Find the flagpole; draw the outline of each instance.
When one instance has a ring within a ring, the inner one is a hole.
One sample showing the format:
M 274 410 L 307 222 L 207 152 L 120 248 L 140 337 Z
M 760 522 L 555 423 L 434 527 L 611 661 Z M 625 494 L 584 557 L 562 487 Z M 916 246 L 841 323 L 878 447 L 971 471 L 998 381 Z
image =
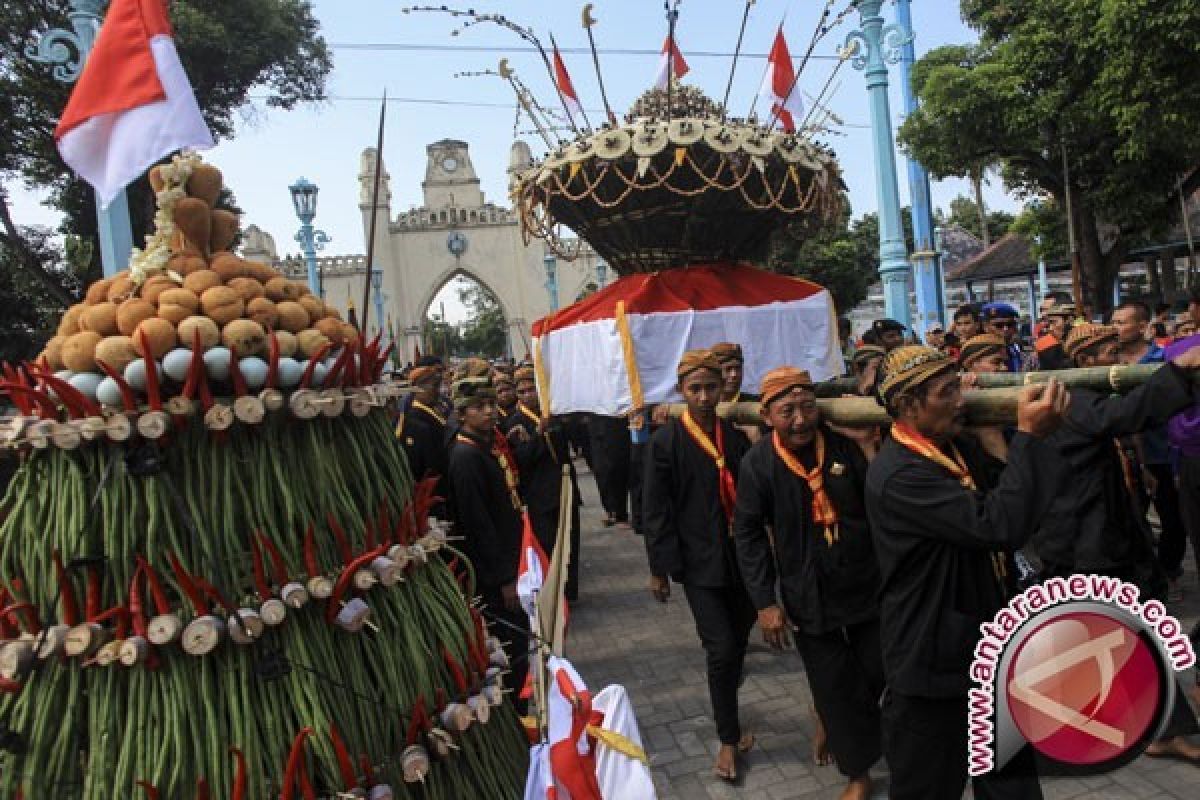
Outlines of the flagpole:
M 721 111 L 723 119 L 726 115 L 727 111 L 727 105 L 741 49 L 750 11 L 755 0 L 746 0 L 732 63 L 727 84 L 721 104 Z
M 671 8 L 671 0 L 664 0 L 664 8 L 666 12 L 668 24 L 667 80 L 666 122 L 670 123 L 672 111 L 674 55 L 677 48 L 675 43 L 674 34 L 678 13 L 678 4 L 679 0 L 675 0 L 675 7 Z
M 509 67 L 507 58 L 501 58 L 498 64 L 498 74 L 507 81 L 514 92 L 518 105 L 526 112 L 549 150 L 556 146 L 551 140 L 549 134 L 542 123 L 535 114 L 528 100 L 517 83 L 514 71 Z
M 69 16 L 74 31 L 51 29 L 42 34 L 35 43 L 26 48 L 25 56 L 35 62 L 54 66 L 53 76 L 56 81 L 66 84 L 74 84 L 80 76 L 97 37 L 102 21 L 97 3 L 85 0 L 71 0 Z M 129 265 L 133 242 L 127 193 L 123 188 L 105 209 L 94 191 L 98 233 L 104 277 L 111 277 Z
M 362 320 L 360 330 L 361 336 L 366 337 L 367 323 L 369 315 L 371 282 L 370 278 L 373 267 L 376 244 L 377 211 L 380 190 L 383 159 L 382 153 L 383 149 L 387 99 L 385 87 L 381 103 L 376 151 L 375 168 L 373 179 L 372 210 L 369 228 L 369 240 L 367 244 L 367 254 L 366 265 L 367 273 L 364 285 Z
M 767 126 L 768 129 L 772 128 L 777 120 L 779 111 L 785 108 L 817 44 L 826 32 L 832 29 L 834 25 L 825 25 L 825 21 L 828 17 L 834 0 L 827 0 L 825 7 L 822 12 L 822 16 L 816 27 L 812 38 L 799 66 L 795 71 L 791 85 L 778 106 L 772 110 L 772 115 Z M 849 5 L 848 9 L 854 7 Z M 842 18 L 840 14 L 838 21 Z
M 556 88 L 570 119 L 571 115 L 566 99 L 566 97 L 558 83 L 558 75 L 556 69 L 553 76 Z M 562 58 L 553 34 L 554 33 L 550 33 L 550 38 L 552 45 L 558 64 L 562 64 L 565 72 L 565 62 L 562 62 Z M 589 132 L 593 129 L 581 102 L 576 98 L 579 107 L 579 111 Z M 572 118 L 571 123 L 573 127 L 575 126 Z
M 592 3 L 586 3 L 582 12 L 582 24 L 587 33 L 592 57 L 604 106 L 609 124 L 617 125 L 617 117 L 613 112 L 607 97 L 592 28 L 596 22 L 595 18 L 591 16 Z

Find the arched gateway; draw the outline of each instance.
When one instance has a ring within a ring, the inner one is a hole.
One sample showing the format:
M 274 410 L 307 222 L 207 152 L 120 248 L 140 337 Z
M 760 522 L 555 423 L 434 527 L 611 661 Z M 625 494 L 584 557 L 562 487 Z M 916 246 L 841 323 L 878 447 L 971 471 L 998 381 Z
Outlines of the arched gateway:
M 499 302 L 507 324 L 508 350 L 518 360 L 528 355 L 531 322 L 551 312 L 544 244 L 538 240 L 524 244 L 517 216 L 508 208 L 486 201 L 465 141 L 446 139 L 427 145 L 422 206 L 398 212 L 392 210 L 391 177 L 386 170 L 382 173 L 378 203 L 372 208 L 375 148 L 364 149 L 361 157 L 359 205 L 363 220 L 363 239 L 368 238 L 373 214 L 376 218 L 375 266 L 383 272 L 384 318 L 391 317 L 402 361 L 409 361 L 420 342 L 423 323 L 435 295 L 454 277 L 464 275 L 489 290 Z M 359 315 L 367 273 L 364 255 L 319 258 L 327 302 L 345 312 L 351 297 Z M 597 279 L 597 258 L 586 246 L 574 262 L 557 260 L 555 268 L 560 306 L 569 304 Z M 283 262 L 283 267 L 300 278 L 305 272 L 302 261 L 290 259 Z M 373 292 L 368 333 L 373 335 L 378 325 Z M 526 145 L 516 142 L 514 152 L 528 154 Z M 261 235 L 256 228 L 250 238 Z

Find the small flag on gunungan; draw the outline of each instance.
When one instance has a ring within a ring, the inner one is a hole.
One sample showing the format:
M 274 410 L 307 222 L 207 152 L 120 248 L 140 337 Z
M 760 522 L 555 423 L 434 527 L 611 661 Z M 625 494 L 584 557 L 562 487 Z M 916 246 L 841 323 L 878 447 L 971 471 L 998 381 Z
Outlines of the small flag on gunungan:
M 556 44 L 553 49 L 553 61 L 555 82 L 571 115 L 582 117 L 583 110 L 570 76 Z
M 664 43 L 661 54 L 655 84 L 655 89 L 666 90 L 669 76 L 671 80 L 679 80 L 688 73 L 690 69 L 678 47 L 674 38 L 669 35 Z
M 803 120 L 803 100 L 797 89 L 793 65 L 789 50 L 780 27 L 777 31 L 775 39 L 768 57 L 767 69 L 758 94 L 759 98 L 767 101 L 772 114 L 786 132 L 794 132 L 797 120 Z
M 95 43 L 54 133 L 62 159 L 95 189 L 101 206 L 107 207 L 116 195 L 164 156 L 184 148 L 211 148 L 214 144 L 176 50 L 165 0 L 112 0 Z

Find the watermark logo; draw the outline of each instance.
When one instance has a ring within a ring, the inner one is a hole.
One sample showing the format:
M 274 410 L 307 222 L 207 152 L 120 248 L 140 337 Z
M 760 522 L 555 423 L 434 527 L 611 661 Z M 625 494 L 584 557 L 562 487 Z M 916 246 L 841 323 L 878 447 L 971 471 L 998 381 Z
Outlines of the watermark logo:
M 1077 575 L 1034 585 L 1016 597 L 989 622 L 982 625 L 971 668 L 972 687 L 969 693 L 969 774 L 981 775 L 1003 766 L 1026 744 L 1070 772 L 1103 772 L 1135 758 L 1161 732 L 1180 693 L 1174 674 L 1195 664 L 1194 649 L 1178 621 L 1155 599 L 1142 604 L 1137 587 L 1111 577 Z

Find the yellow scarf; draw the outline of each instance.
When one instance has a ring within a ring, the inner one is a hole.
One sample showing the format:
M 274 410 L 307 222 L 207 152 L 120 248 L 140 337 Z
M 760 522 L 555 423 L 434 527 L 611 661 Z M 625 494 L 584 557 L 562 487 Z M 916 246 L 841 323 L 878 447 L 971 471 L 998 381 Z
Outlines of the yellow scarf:
M 814 523 L 824 526 L 824 537 L 828 546 L 839 540 L 838 515 L 825 489 L 825 477 L 823 471 L 825 456 L 825 441 L 821 431 L 817 429 L 815 438 L 816 454 L 816 464 L 810 472 L 784 445 L 777 430 L 772 435 L 773 446 L 776 454 L 792 473 L 806 482 L 812 495 L 811 513 Z
M 950 443 L 951 457 L 946 455 L 935 443 L 902 422 L 895 422 L 891 430 L 892 438 L 898 443 L 915 453 L 930 460 L 947 470 L 966 489 L 975 491 L 977 486 L 971 475 L 961 454 L 954 445 Z M 1007 568 L 1004 553 L 992 552 L 993 569 L 998 582 L 1002 584 L 1007 574 Z
M 518 408 L 519 412 L 534 424 L 536 433 L 536 428 L 541 422 L 541 418 L 535 413 L 522 404 L 518 404 Z M 561 464 L 559 456 L 556 451 L 548 431 L 542 434 L 551 455 L 556 464 Z
M 736 486 L 732 473 L 725 462 L 723 432 L 719 418 L 714 425 L 715 441 L 708 436 L 686 409 L 681 418 L 682 423 L 693 440 L 715 463 L 718 473 L 719 497 L 721 505 L 726 517 L 727 524 L 731 525 L 736 503 Z

